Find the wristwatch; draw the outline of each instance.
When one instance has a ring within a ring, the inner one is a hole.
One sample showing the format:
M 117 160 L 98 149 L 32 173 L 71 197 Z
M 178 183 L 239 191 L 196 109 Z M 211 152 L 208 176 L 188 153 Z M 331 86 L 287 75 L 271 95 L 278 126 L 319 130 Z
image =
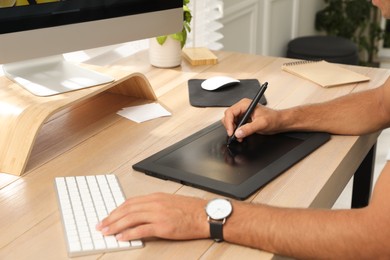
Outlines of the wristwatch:
M 230 201 L 226 199 L 220 198 L 210 200 L 206 206 L 206 213 L 208 216 L 208 220 L 210 227 L 210 237 L 216 241 L 217 242 L 221 242 L 224 240 L 223 235 L 223 226 L 226 221 L 226 220 L 231 214 L 233 209 Z

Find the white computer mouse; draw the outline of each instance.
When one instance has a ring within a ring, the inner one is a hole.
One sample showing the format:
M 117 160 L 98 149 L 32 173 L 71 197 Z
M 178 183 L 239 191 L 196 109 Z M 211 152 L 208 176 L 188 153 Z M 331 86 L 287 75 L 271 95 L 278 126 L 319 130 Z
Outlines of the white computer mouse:
M 239 83 L 240 81 L 231 77 L 225 76 L 215 76 L 208 79 L 207 79 L 201 83 L 201 87 L 206 90 L 211 91 L 216 90 L 223 87 L 231 86 L 231 85 Z

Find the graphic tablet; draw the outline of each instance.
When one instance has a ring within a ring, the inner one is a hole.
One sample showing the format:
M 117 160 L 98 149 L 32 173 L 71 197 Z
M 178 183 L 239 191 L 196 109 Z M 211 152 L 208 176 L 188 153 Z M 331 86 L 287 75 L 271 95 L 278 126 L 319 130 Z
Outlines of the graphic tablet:
M 226 130 L 220 122 L 216 122 L 208 127 L 149 157 L 134 165 L 133 168 L 146 174 L 167 180 L 171 180 L 226 196 L 238 199 L 245 199 L 323 144 L 330 139 L 330 134 L 314 132 L 296 132 L 271 135 L 263 135 L 255 134 L 246 138 L 242 143 L 236 143 L 226 146 L 227 137 Z

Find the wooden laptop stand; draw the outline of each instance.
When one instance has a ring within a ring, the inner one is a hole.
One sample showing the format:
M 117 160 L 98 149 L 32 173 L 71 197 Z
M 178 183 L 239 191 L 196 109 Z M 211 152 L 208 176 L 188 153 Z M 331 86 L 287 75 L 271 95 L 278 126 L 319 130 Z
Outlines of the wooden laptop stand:
M 58 95 L 43 97 L 34 96 L 16 84 L 5 77 L 0 77 L 0 120 L 1 124 L 0 131 L 0 172 L 21 176 L 24 172 L 28 161 L 36 138 L 39 131 L 46 121 L 54 114 L 87 99 L 103 92 L 111 92 L 117 94 L 133 97 L 150 101 L 157 101 L 156 96 L 148 81 L 143 74 L 137 73 L 123 75 L 124 72 L 103 71 L 117 79 L 108 84 L 93 87 Z

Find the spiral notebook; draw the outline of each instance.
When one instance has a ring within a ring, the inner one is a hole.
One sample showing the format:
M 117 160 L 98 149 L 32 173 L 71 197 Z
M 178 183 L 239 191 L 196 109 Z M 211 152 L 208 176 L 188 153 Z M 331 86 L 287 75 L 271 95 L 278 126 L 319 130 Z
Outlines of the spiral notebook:
M 342 67 L 336 64 L 322 60 L 320 61 L 301 61 L 286 63 L 281 66 L 283 70 L 295 75 L 313 82 L 325 88 L 347 84 L 367 81 L 371 79 L 366 76 L 353 71 Z

